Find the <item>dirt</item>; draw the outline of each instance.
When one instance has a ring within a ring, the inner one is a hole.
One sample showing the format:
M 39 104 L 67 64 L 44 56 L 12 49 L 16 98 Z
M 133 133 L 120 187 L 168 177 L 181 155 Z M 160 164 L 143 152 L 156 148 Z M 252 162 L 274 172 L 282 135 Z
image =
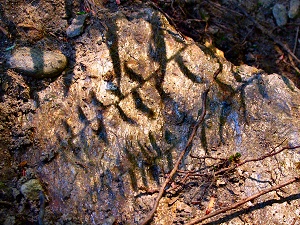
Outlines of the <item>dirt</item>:
M 298 58 L 300 54 L 297 32 L 299 24 L 300 18 L 290 19 L 286 26 L 278 27 L 272 14 L 272 8 L 275 3 L 283 3 L 288 9 L 288 1 L 263 1 L 265 2 L 273 2 L 267 7 L 260 1 L 243 1 L 230 0 L 226 1 L 201 1 L 201 3 L 194 3 L 198 1 L 162 1 L 161 6 L 177 25 L 178 29 L 184 34 L 203 44 L 206 42 L 210 42 L 216 47 L 224 52 L 226 59 L 236 65 L 246 64 L 263 70 L 268 73 L 277 73 L 285 75 L 289 78 L 299 87 L 300 83 L 300 76 L 296 61 L 289 56 L 282 46 L 278 45 L 278 40 L 288 47 Z M 256 20 L 258 24 L 262 26 L 263 30 L 253 23 L 252 19 Z M 264 33 L 264 31 L 271 31 L 274 38 Z
M 34 167 L 21 156 L 34 141 L 32 137 L 33 127 L 20 127 L 19 123 L 24 116 L 30 118 L 35 109 L 30 105 L 31 98 L 39 102 L 35 93 L 47 87 L 55 78 L 39 80 L 27 77 L 21 77 L 6 68 L 6 61 L 11 50 L 17 47 L 26 46 L 37 46 L 49 50 L 60 49 L 69 59 L 69 71 L 76 58 L 73 49 L 74 39 L 67 39 L 65 29 L 78 12 L 87 12 L 91 14 L 88 23 L 93 23 L 93 12 L 96 8 L 92 1 L 52 0 L 25 0 L 21 2 L 17 0 L 1 0 L 0 5 L 0 148 L 0 186 L 1 190 L 0 197 L 0 223 L 9 222 L 7 215 L 16 215 L 14 219 L 16 224 L 33 224 L 32 216 L 36 215 L 35 206 L 30 206 L 21 199 L 21 194 L 17 191 L 20 187 L 18 182 L 24 175 L 24 171 Z M 198 1 L 157 1 L 153 3 L 169 17 L 169 22 L 175 24 L 177 29 L 184 35 L 192 38 L 201 44 L 210 43 L 223 51 L 226 58 L 236 65 L 247 64 L 262 69 L 268 73 L 277 73 L 285 75 L 293 81 L 298 88 L 300 87 L 300 80 L 296 62 L 287 53 L 282 47 L 275 43 L 277 39 L 282 42 L 293 51 L 295 44 L 296 35 L 300 20 L 299 18 L 290 20 L 288 24 L 282 27 L 277 27 L 272 16 L 271 7 L 265 8 L 261 6 L 254 0 L 248 1 L 248 5 L 239 5 L 237 0 L 230 0 L 226 1 L 203 1 L 194 3 Z M 99 7 L 103 9 L 103 19 L 109 16 L 109 11 L 117 11 L 119 7 L 129 8 L 133 1 L 124 1 L 118 6 L 115 0 L 105 1 L 101 4 L 97 1 L 93 2 Z M 242 8 L 268 30 L 272 30 L 275 40 L 263 33 L 243 12 Z M 66 84 L 73 79 L 66 70 Z M 300 56 L 300 48 L 295 47 L 295 56 Z M 103 29 L 103 25 L 99 23 L 99 30 Z M 61 18 L 64 18 L 64 23 L 61 23 Z M 25 210 L 20 210 L 21 206 Z

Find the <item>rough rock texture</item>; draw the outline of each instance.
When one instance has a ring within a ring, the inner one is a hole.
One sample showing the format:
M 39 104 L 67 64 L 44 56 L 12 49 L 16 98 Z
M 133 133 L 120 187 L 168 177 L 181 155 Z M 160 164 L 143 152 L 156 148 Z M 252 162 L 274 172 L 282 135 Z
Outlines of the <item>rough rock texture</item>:
M 21 187 L 21 192 L 25 197 L 26 198 L 30 200 L 38 200 L 40 195 L 41 190 L 43 193 L 43 189 L 40 183 L 37 179 L 32 179 L 24 183 Z
M 294 18 L 299 14 L 300 2 L 299 0 L 290 0 L 289 9 L 288 14 L 289 18 Z
M 97 20 L 89 25 L 83 34 L 77 38 L 72 54 L 76 60 L 64 75 L 37 91 L 33 90 L 35 102 L 27 102 L 37 107 L 34 113 L 20 118 L 21 127 L 32 127 L 32 140 L 23 157 L 34 169 L 47 190 L 49 202 L 45 212 L 45 221 L 53 215 L 61 215 L 58 224 L 109 224 L 113 223 L 138 224 L 152 207 L 156 194 L 152 191 L 160 185 L 172 168 L 178 155 L 186 143 L 191 126 L 196 120 L 202 104 L 201 93 L 209 87 L 206 117 L 195 138 L 189 153 L 195 156 L 208 155 L 227 158 L 239 151 L 242 159 L 258 157 L 267 153 L 284 140 L 283 145 L 299 146 L 300 110 L 299 90 L 286 78 L 277 74 L 268 75 L 254 68 L 245 66 L 235 67 L 212 50 L 182 38 L 160 13 L 149 7 L 139 7 L 113 13 L 106 20 L 107 30 L 100 29 Z M 203 215 L 211 195 L 216 197 L 215 210 L 220 208 L 294 176 L 300 173 L 296 166 L 300 159 L 300 153 L 298 149 L 287 151 L 263 161 L 246 164 L 233 173 L 211 180 L 202 176 L 186 184 L 181 192 L 167 195 L 162 199 L 152 224 L 181 224 L 196 216 Z M 270 193 L 249 204 L 247 209 L 238 211 L 227 216 L 213 218 L 211 223 L 290 224 L 299 216 L 299 184 L 293 184 L 275 193 Z M 211 159 L 203 161 L 187 156 L 181 169 L 207 171 L 210 165 L 215 165 Z M 221 66 L 222 70 L 214 80 L 214 76 Z
M 81 34 L 83 31 L 84 26 L 86 18 L 88 17 L 88 14 L 81 14 L 83 15 L 78 15 L 77 17 L 73 19 L 71 25 L 67 28 L 66 32 L 68 37 L 71 38 L 75 37 Z
M 59 52 L 49 51 L 43 51 L 39 49 L 35 48 L 22 47 L 15 50 L 8 62 L 10 68 L 14 69 L 19 72 L 23 73 L 25 75 L 31 76 L 37 78 L 54 77 L 58 75 L 66 68 L 67 64 L 67 60 L 66 56 Z
M 273 13 L 273 15 L 276 21 L 276 24 L 279 26 L 283 26 L 287 24 L 288 14 L 285 6 L 281 4 L 275 4 L 272 11 Z

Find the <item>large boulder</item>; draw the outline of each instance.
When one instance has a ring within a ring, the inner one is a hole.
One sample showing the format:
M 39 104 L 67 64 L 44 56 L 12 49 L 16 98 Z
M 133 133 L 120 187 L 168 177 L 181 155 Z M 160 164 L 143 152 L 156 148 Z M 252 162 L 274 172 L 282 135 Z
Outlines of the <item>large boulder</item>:
M 34 144 L 26 152 L 29 165 L 37 165 L 39 177 L 47 186 L 50 202 L 45 212 L 63 213 L 61 224 L 72 218 L 77 218 L 78 223 L 91 224 L 103 224 L 109 221 L 113 223 L 138 224 L 150 210 L 156 196 L 152 191 L 159 187 L 173 167 L 178 155 L 185 145 L 192 126 L 198 117 L 202 104 L 201 95 L 208 87 L 207 114 L 194 139 L 192 147 L 184 160 L 181 170 L 200 170 L 209 174 L 209 167 L 216 162 L 191 158 L 189 154 L 196 156 L 208 155 L 226 158 L 239 152 L 242 159 L 259 157 L 269 152 L 282 141 L 284 146 L 299 145 L 300 114 L 299 110 L 300 104 L 299 91 L 287 78 L 277 74 L 269 75 L 254 68 L 245 66 L 235 67 L 209 49 L 184 38 L 171 26 L 163 15 L 151 7 L 133 6 L 130 11 L 111 13 L 106 25 L 108 29 L 101 31 L 97 22 L 91 23 L 83 34 L 77 38 L 74 44 L 76 60 L 73 70 L 38 92 L 39 106 L 28 121 L 34 129 Z M 204 214 L 202 206 L 207 204 L 212 195 L 217 198 L 215 210 L 298 174 L 296 166 L 300 159 L 299 150 L 287 150 L 273 157 L 243 165 L 237 172 L 219 177 L 204 176 L 187 183 L 175 199 L 170 200 L 170 195 L 163 198 L 156 214 L 153 224 L 185 223 L 189 218 Z M 299 204 L 296 200 L 299 188 L 299 184 L 294 184 L 277 193 L 271 193 L 259 199 L 260 205 L 255 201 L 246 215 L 240 213 L 215 221 L 220 222 L 263 224 L 276 224 L 291 223 L 297 216 Z M 198 201 L 200 205 L 191 204 Z

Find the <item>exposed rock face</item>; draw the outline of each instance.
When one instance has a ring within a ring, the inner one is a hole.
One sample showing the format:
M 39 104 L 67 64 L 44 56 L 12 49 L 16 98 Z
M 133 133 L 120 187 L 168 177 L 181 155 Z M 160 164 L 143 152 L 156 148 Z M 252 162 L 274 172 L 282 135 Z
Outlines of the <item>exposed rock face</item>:
M 67 64 L 67 59 L 62 53 L 50 51 L 43 51 L 39 49 L 35 48 L 21 47 L 23 48 L 16 49 L 13 54 L 9 60 L 9 64 L 10 68 L 14 69 L 19 72 L 23 73 L 25 75 L 31 76 L 37 78 L 54 77 L 58 75 L 66 68 Z
M 39 99 L 39 106 L 28 122 L 34 127 L 34 145 L 26 152 L 29 165 L 37 165 L 38 176 L 47 186 L 50 201 L 45 213 L 62 213 L 61 225 L 77 217 L 77 224 L 103 224 L 110 221 L 137 225 L 151 208 L 156 195 L 144 191 L 159 187 L 166 175 L 172 169 L 178 155 L 186 143 L 191 126 L 195 122 L 202 104 L 201 93 L 210 86 L 207 107 L 207 115 L 195 138 L 190 153 L 197 156 L 211 155 L 225 158 L 239 151 L 243 159 L 261 156 L 272 150 L 274 146 L 286 139 L 284 145 L 294 146 L 300 144 L 300 106 L 299 91 L 288 79 L 276 74 L 268 75 L 251 67 L 244 66 L 238 67 L 233 66 L 204 47 L 190 41 L 184 41 L 161 14 L 151 8 L 143 8 L 139 6 L 136 10 L 115 13 L 107 24 L 108 30 L 103 35 L 95 23 L 91 24 L 75 44 L 76 63 L 73 69 L 64 77 L 60 77 L 44 89 L 37 92 Z M 190 203 L 202 199 L 203 206 L 207 204 L 210 196 L 215 195 L 217 199 L 217 208 L 248 196 L 298 173 L 295 164 L 300 161 L 300 150 L 289 150 L 264 161 L 243 165 L 236 174 L 226 176 L 219 184 L 228 186 L 218 189 L 214 183 L 200 178 L 186 187 L 175 203 L 163 197 L 153 224 L 185 223 L 189 218 L 204 214 L 203 209 Z M 246 215 L 241 215 L 243 220 L 255 224 L 274 224 L 291 223 L 297 216 L 299 202 L 295 201 L 299 188 L 299 184 L 294 184 L 285 189 L 286 193 L 280 193 L 285 198 L 291 195 L 290 204 L 276 200 L 256 211 L 254 206 Z M 211 162 L 198 160 L 187 156 L 181 169 L 195 170 L 205 170 Z M 238 216 L 231 218 L 225 218 L 223 222 L 243 223 Z M 272 193 L 260 199 L 262 202 L 279 197 Z M 214 75 L 221 65 L 223 70 L 214 80 Z M 105 35 L 103 44 L 98 41 Z

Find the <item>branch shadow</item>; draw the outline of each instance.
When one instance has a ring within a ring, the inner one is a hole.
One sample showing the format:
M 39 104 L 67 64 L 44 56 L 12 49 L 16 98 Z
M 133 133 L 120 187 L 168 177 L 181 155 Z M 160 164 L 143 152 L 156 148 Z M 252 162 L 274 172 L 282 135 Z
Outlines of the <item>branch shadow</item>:
M 222 144 L 225 144 L 224 133 L 224 127 L 228 119 L 228 117 L 233 111 L 234 104 L 234 96 L 239 95 L 239 110 L 241 110 L 243 118 L 244 123 L 249 124 L 249 115 L 247 111 L 246 93 L 245 90 L 248 85 L 253 84 L 256 80 L 256 85 L 258 89 L 260 96 L 264 99 L 270 99 L 266 88 L 266 84 L 264 82 L 260 73 L 255 74 L 246 81 L 242 81 L 237 75 L 232 72 L 235 79 L 240 85 L 236 90 L 231 86 L 219 80 L 218 77 L 215 77 L 215 81 L 218 86 L 226 93 L 225 98 L 221 103 L 220 113 L 219 120 L 219 137 Z
M 178 55 L 175 59 L 176 62 L 180 68 L 181 72 L 189 79 L 194 83 L 203 83 L 203 78 L 191 72 L 184 63 L 184 61 L 182 57 L 182 56 Z
M 286 202 L 290 203 L 289 202 L 300 199 L 300 194 L 296 194 L 283 198 L 277 200 L 275 199 L 268 200 L 254 205 L 245 209 L 242 209 L 236 212 L 234 212 L 222 218 L 212 221 L 208 223 L 205 223 L 205 225 L 212 225 L 225 223 L 230 221 L 231 220 L 244 214 L 248 214 L 254 211 L 262 209 L 268 206 L 272 206 L 274 204 L 280 204 Z
M 112 61 L 114 73 L 115 77 L 117 81 L 117 87 L 120 87 L 121 75 L 121 61 L 118 49 L 119 44 L 118 41 L 118 37 L 117 30 L 118 32 L 118 27 L 116 23 L 116 20 L 110 20 L 108 23 L 108 29 L 106 35 L 106 44 L 109 50 L 110 57 Z
M 166 72 L 167 61 L 168 61 L 166 53 L 166 43 L 165 43 L 163 30 L 161 28 L 162 24 L 161 20 L 157 11 L 155 11 L 151 21 L 150 20 L 151 30 L 152 32 L 150 41 L 148 49 L 149 55 L 152 60 L 159 63 L 159 69 L 155 75 L 155 86 L 158 92 L 162 99 L 166 98 L 166 94 L 162 87 L 162 84 L 164 81 L 165 76 Z

